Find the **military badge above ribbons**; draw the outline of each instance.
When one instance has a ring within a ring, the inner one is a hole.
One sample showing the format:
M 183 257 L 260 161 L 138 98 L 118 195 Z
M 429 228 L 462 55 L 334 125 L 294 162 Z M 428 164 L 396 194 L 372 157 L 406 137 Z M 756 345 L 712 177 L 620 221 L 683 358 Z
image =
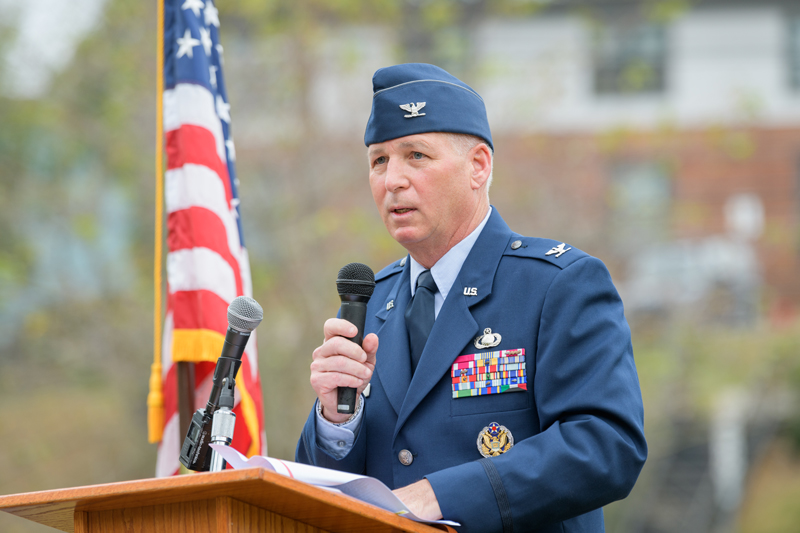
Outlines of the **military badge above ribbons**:
M 514 444 L 513 436 L 507 428 L 494 422 L 482 429 L 478 436 L 477 443 L 478 450 L 484 458 L 495 457 L 510 450 Z
M 453 398 L 494 394 L 527 390 L 525 354 L 525 349 L 512 349 L 458 356 L 453 363 L 451 371 Z

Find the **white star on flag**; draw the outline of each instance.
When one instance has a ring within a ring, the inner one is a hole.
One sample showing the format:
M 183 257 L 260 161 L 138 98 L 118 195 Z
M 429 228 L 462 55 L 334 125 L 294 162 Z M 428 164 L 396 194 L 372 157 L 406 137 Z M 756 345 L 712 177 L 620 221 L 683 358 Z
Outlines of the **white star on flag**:
M 236 157 L 236 154 L 233 140 L 232 139 L 228 139 L 225 143 L 226 146 L 228 151 L 228 156 L 229 160 L 234 161 L 235 161 Z
M 204 19 L 206 25 L 213 25 L 219 28 L 220 24 L 218 16 L 218 11 L 210 0 L 206 5 L 204 12 Z
M 200 36 L 200 40 L 204 48 L 206 55 L 209 56 L 211 55 L 212 43 L 210 32 L 207 28 L 203 27 L 199 28 Z
M 218 69 L 216 66 L 212 65 L 210 67 L 209 65 L 209 70 L 210 82 L 213 88 L 217 88 L 217 78 L 216 73 Z
M 191 31 L 187 28 L 185 32 L 183 37 L 177 39 L 177 43 L 179 46 L 177 53 L 177 58 L 187 55 L 191 58 L 193 58 L 193 47 L 200 45 L 200 41 L 192 37 L 191 36 Z
M 220 95 L 217 95 L 216 100 L 216 107 L 217 113 L 220 119 L 230 124 L 231 117 L 230 116 L 230 105 L 224 101 Z
M 204 8 L 204 3 L 200 0 L 185 0 L 180 9 L 186 10 L 187 9 L 191 9 L 196 17 L 200 17 L 200 9 Z
M 219 61 L 221 65 L 224 65 L 223 56 L 223 47 L 221 44 L 217 44 L 215 48 L 216 48 L 219 57 Z

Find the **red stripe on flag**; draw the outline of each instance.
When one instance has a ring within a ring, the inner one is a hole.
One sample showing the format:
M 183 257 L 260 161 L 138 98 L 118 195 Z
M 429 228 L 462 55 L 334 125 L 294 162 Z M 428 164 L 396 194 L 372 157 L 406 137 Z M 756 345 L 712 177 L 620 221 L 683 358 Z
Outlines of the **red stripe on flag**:
M 177 395 L 177 387 L 176 366 L 173 364 L 170 365 L 163 383 L 164 410 L 165 412 L 165 421 L 168 421 L 169 419 L 178 409 L 177 404 L 178 400 Z
M 198 207 L 192 207 L 168 214 L 167 222 L 168 232 L 167 242 L 169 250 L 173 252 L 178 250 L 199 247 L 207 248 L 216 252 L 230 265 L 235 277 L 237 294 L 243 294 L 243 287 L 240 268 L 238 261 L 231 253 L 226 228 L 215 213 L 204 208 Z
M 224 335 L 228 328 L 227 315 L 228 303 L 211 291 L 201 290 L 194 291 L 179 291 L 170 295 L 170 307 L 173 311 L 174 329 L 206 329 L 219 332 Z
M 206 129 L 198 126 L 184 124 L 178 129 L 166 132 L 166 142 L 167 166 L 169 170 L 180 168 L 188 163 L 206 166 L 216 173 L 222 181 L 225 188 L 226 199 L 229 205 L 232 198 L 232 192 L 227 167 L 220 159 L 216 150 L 216 142 L 213 134 Z
M 216 363 L 209 362 L 205 362 L 194 363 L 195 367 L 195 378 L 196 388 L 200 388 L 204 381 L 212 375 L 216 367 Z M 208 398 L 203 398 L 202 401 L 204 404 Z

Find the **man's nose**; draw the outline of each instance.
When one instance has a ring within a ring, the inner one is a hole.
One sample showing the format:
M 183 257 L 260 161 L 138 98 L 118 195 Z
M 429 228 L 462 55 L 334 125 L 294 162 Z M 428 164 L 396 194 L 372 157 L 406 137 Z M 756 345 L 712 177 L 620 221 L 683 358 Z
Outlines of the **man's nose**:
M 405 166 L 402 161 L 397 160 L 397 158 L 391 158 L 387 164 L 385 184 L 387 191 L 394 192 L 408 187 L 409 182 Z

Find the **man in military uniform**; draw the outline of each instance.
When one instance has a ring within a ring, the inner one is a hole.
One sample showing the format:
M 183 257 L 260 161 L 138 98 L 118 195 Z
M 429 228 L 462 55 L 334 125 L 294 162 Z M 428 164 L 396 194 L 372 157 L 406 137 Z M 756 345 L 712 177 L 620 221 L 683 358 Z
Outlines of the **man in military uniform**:
M 337 318 L 324 324 L 324 342 L 314 353 L 310 378 L 318 398 L 298 443 L 297 461 L 376 477 L 389 486 L 421 518 L 458 520 L 463 531 L 603 531 L 602 506 L 629 494 L 646 458 L 641 397 L 623 305 L 602 262 L 573 247 L 557 241 L 520 236 L 511 230 L 488 200 L 493 144 L 483 101 L 473 89 L 436 66 L 410 63 L 378 70 L 373 78 L 373 105 L 365 136 L 368 152 L 370 188 L 389 234 L 409 251 L 409 255 L 379 272 L 368 308 L 362 348 L 345 338 L 355 336 L 356 326 Z M 355 387 L 360 395 L 355 415 L 337 414 L 337 387 Z

